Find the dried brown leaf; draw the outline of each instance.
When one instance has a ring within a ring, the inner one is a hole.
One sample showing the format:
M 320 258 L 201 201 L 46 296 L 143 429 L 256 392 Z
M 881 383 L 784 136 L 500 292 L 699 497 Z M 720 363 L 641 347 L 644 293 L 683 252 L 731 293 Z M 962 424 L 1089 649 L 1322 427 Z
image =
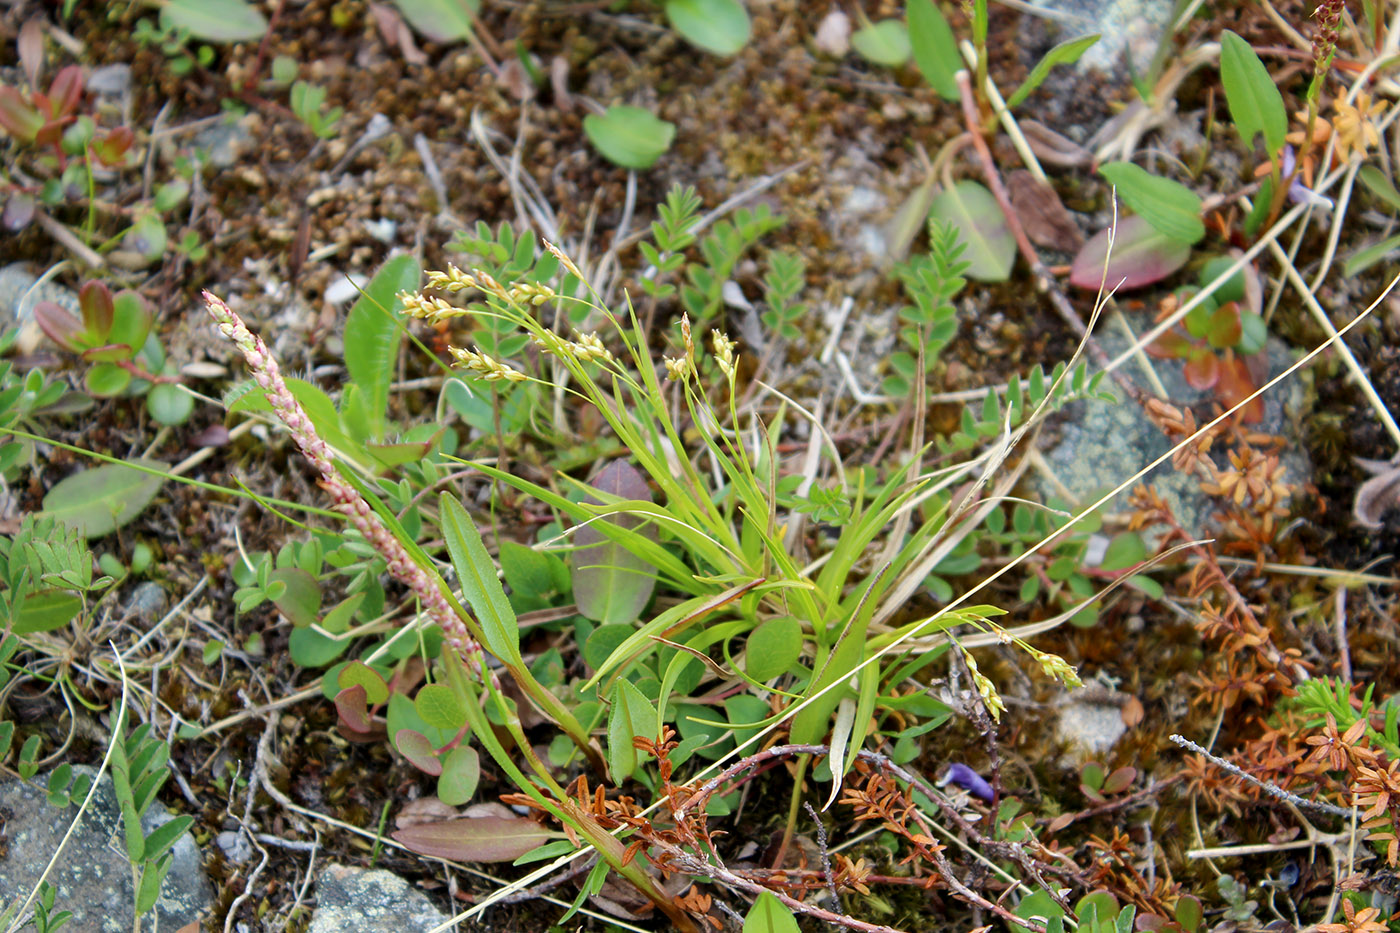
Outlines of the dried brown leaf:
M 1052 187 L 1037 180 L 1029 171 L 1017 170 L 1008 175 L 1008 184 L 1012 205 L 1030 239 L 1038 245 L 1067 252 L 1077 252 L 1083 245 L 1084 237 Z

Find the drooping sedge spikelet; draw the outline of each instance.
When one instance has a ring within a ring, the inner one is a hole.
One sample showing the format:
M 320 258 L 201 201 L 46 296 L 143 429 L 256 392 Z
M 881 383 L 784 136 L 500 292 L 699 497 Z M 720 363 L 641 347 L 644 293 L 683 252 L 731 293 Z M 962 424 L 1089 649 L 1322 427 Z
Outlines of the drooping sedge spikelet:
M 459 365 L 489 381 L 506 381 L 517 382 L 524 381 L 528 378 L 525 374 L 503 362 L 480 352 L 456 347 L 449 347 L 449 351 Z
M 468 313 L 465 309 L 455 307 L 443 299 L 410 292 L 402 291 L 397 296 L 403 307 L 403 314 L 407 317 L 424 320 L 430 323 L 436 323 Z
M 276 361 L 264 343 L 222 299 L 205 290 L 203 296 L 210 314 L 223 334 L 237 346 L 274 411 L 287 428 L 296 444 L 320 475 L 320 484 L 332 498 L 338 511 L 347 516 L 350 523 L 385 560 L 390 574 L 410 588 L 420 601 L 427 616 L 441 627 L 446 641 L 455 648 L 471 670 L 481 671 L 481 650 L 442 593 L 435 578 L 417 564 L 356 489 L 343 479 L 336 470 L 331 449 L 319 436 L 313 423 L 291 392 Z

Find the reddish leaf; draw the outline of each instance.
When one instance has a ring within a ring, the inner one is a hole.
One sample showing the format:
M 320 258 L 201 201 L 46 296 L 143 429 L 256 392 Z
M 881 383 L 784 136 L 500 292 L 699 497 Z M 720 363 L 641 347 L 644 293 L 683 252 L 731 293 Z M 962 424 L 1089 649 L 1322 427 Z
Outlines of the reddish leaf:
M 1219 360 L 1214 353 L 1202 350 L 1196 352 L 1186 364 L 1184 371 L 1184 377 L 1189 386 L 1198 390 L 1208 390 L 1216 386 L 1220 372 Z
M 61 347 L 72 352 L 78 352 L 82 347 L 81 339 L 85 332 L 82 323 L 66 309 L 50 301 L 42 301 L 35 305 L 34 316 L 42 331 L 52 340 Z
M 61 119 L 71 117 L 76 111 L 82 95 L 84 86 L 84 78 L 82 68 L 76 65 L 70 65 L 60 70 L 50 86 L 48 94 L 50 110 L 53 119 Z
M 1071 283 L 1082 288 L 1098 291 L 1101 281 L 1108 290 L 1128 290 L 1142 287 L 1164 279 L 1185 264 L 1190 254 L 1190 246 L 1166 237 L 1155 230 L 1142 217 L 1132 216 L 1119 221 L 1111 256 L 1109 256 L 1108 229 L 1101 231 L 1088 241 L 1075 259 L 1070 273 Z M 1107 272 L 1105 276 L 1105 257 L 1109 257 Z
M 1227 351 L 1227 359 L 1223 361 L 1219 367 L 1218 381 L 1215 386 L 1217 395 L 1222 403 L 1228 407 L 1233 407 L 1254 392 L 1257 387 L 1244 362 Z M 1262 398 L 1255 398 L 1241 409 L 1241 418 L 1244 423 L 1257 423 L 1263 420 L 1264 410 Z
M 510 862 L 558 836 L 530 819 L 486 816 L 474 819 L 458 819 L 435 823 L 426 823 L 394 831 L 392 837 L 411 850 L 426 855 L 447 859 L 478 862 Z
M 439 776 L 442 772 L 442 765 L 430 740 L 419 732 L 409 729 L 400 729 L 394 736 L 395 747 L 418 769 L 432 776 Z
M 1190 355 L 1193 345 L 1185 336 L 1175 331 L 1167 331 L 1145 347 L 1147 353 L 1154 358 L 1163 359 L 1185 358 Z
M 108 167 L 115 167 L 122 164 L 135 141 L 134 133 L 129 127 L 121 126 L 113 129 L 106 134 L 104 138 L 93 146 L 93 152 L 101 163 Z
M 364 687 L 357 685 L 342 689 L 337 693 L 335 701 L 340 723 L 344 728 L 360 733 L 368 733 L 371 729 L 371 723 L 366 703 L 366 693 Z
M 43 116 L 14 88 L 0 85 L 0 127 L 15 138 L 27 143 L 33 143 L 44 124 Z
M 105 284 L 97 281 L 89 281 L 82 286 L 79 292 L 79 303 L 85 328 L 94 340 L 103 340 L 111 330 L 115 316 L 115 307 L 111 293 Z
M 1118 794 L 1130 787 L 1137 775 L 1137 770 L 1132 767 L 1121 767 L 1112 772 L 1106 779 L 1102 789 L 1105 794 Z
M 1211 346 L 1218 349 L 1237 346 L 1242 334 L 1241 318 L 1238 304 L 1232 301 L 1218 308 L 1211 314 L 1207 328 L 1207 339 Z
M 29 19 L 21 27 L 17 44 L 21 64 L 31 88 L 37 87 L 43 62 L 43 41 L 42 20 L 37 16 Z

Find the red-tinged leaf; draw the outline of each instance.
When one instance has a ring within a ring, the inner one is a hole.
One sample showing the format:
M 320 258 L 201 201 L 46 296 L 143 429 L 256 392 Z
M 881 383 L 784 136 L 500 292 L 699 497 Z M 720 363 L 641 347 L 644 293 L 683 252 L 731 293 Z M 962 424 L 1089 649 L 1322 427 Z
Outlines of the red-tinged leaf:
M 1129 765 L 1115 770 L 1106 778 L 1102 789 L 1105 794 L 1118 794 L 1130 787 L 1137 775 L 1137 770 Z
M 44 124 L 43 116 L 25 99 L 17 89 L 6 86 L 0 86 L 0 127 L 15 138 L 27 143 L 33 143 Z
M 1216 386 L 1220 372 L 1219 359 L 1215 354 L 1208 351 L 1198 351 L 1187 362 L 1184 369 L 1184 377 L 1189 386 L 1198 390 L 1208 390 Z
M 342 689 L 337 693 L 335 701 L 340 723 L 344 728 L 361 734 L 370 732 L 372 726 L 366 703 L 366 693 L 364 687 L 356 685 Z
M 41 18 L 36 16 L 27 20 L 20 29 L 17 47 L 22 67 L 31 88 L 37 87 L 43 62 L 43 34 Z
M 394 736 L 395 747 L 418 769 L 431 776 L 439 776 L 442 772 L 442 765 L 430 740 L 421 733 L 411 729 L 400 729 Z
M 110 291 L 105 284 L 97 281 L 89 281 L 82 286 L 79 292 L 79 303 L 85 328 L 92 336 L 94 340 L 104 340 L 112 328 L 115 315 L 115 305 Z
M 574 539 L 578 547 L 572 557 L 574 570 L 573 589 L 579 612 L 588 618 L 603 623 L 630 623 L 636 620 L 650 599 L 655 585 L 655 567 L 603 532 L 599 523 L 604 521 L 618 528 L 629 529 L 640 539 L 656 541 L 656 526 L 650 523 L 643 525 L 640 518 L 624 514 L 615 514 L 580 527 Z M 592 480 L 592 485 L 601 492 L 624 499 L 651 501 L 651 493 L 644 477 L 625 461 L 615 460 L 606 465 Z M 598 499 L 590 496 L 586 501 L 597 505 Z
M 35 320 L 46 335 L 62 348 L 71 352 L 80 352 L 83 344 L 82 338 L 85 331 L 81 321 L 66 309 L 49 300 L 37 303 L 34 309 Z
M 134 132 L 128 127 L 122 126 L 110 130 L 103 139 L 94 145 L 93 150 L 100 162 L 108 167 L 114 167 L 122 164 L 135 141 Z
M 1160 359 L 1186 358 L 1191 352 L 1193 345 L 1188 338 L 1176 331 L 1167 331 L 1145 347 L 1149 356 Z
M 1120 220 L 1110 256 L 1108 228 L 1092 237 L 1075 258 L 1070 275 L 1071 282 L 1078 287 L 1097 291 L 1102 283 L 1106 289 L 1123 291 L 1142 287 L 1164 279 L 1185 264 L 1190 254 L 1190 246 L 1165 236 L 1154 229 L 1142 217 L 1132 216 Z M 1108 260 L 1107 275 L 1104 270 L 1106 256 Z
M 55 120 L 73 115 L 76 111 L 84 89 L 84 78 L 82 68 L 76 65 L 69 65 L 58 72 L 50 86 L 48 94 L 50 113 Z
M 452 860 L 478 862 L 510 862 L 559 836 L 530 819 L 484 816 L 472 819 L 457 819 L 434 823 L 426 823 L 394 831 L 392 837 L 407 848 L 420 854 Z
M 1207 338 L 1210 345 L 1217 349 L 1236 346 L 1239 342 L 1242 334 L 1241 317 L 1238 304 L 1232 301 L 1218 308 L 1211 314 L 1207 327 Z
M 1244 361 L 1227 352 L 1227 359 L 1221 362 L 1215 388 L 1218 398 L 1227 408 L 1235 406 L 1255 391 L 1258 387 Z M 1263 420 L 1264 408 L 1262 398 L 1255 398 L 1244 406 L 1240 412 L 1243 423 L 1257 423 Z
M 95 363 L 116 363 L 131 360 L 136 353 L 129 344 L 108 343 L 97 347 L 93 347 L 82 351 L 82 357 L 86 362 Z

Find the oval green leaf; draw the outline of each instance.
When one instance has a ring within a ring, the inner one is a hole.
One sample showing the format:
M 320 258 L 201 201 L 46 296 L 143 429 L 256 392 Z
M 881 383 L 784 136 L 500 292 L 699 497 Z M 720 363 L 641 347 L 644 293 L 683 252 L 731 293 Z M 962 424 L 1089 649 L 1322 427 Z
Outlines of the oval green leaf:
M 956 71 L 963 66 L 953 32 L 942 12 L 932 0 L 909 0 L 906 9 L 909 38 L 915 64 L 927 83 L 944 99 L 955 101 L 960 98 L 955 78 Z
M 986 188 L 975 182 L 965 180 L 939 193 L 930 209 L 930 217 L 950 222 L 958 229 L 959 239 L 967 248 L 963 257 L 971 263 L 965 275 L 981 281 L 1005 281 L 1009 276 L 1016 251 L 1014 238 L 994 197 Z
M 472 798 L 479 783 L 480 775 L 480 767 L 479 756 L 476 750 L 468 746 L 458 746 L 447 753 L 442 762 L 442 772 L 437 783 L 437 795 L 440 800 L 450 806 L 458 806 L 464 804 Z
M 655 584 L 656 567 L 633 552 L 625 543 L 629 536 L 654 542 L 657 537 L 656 526 L 632 515 L 614 514 L 579 527 L 575 535 L 576 550 L 572 554 L 574 596 L 580 613 L 591 620 L 607 624 L 634 622 L 650 600 Z M 592 480 L 592 486 L 601 493 L 624 499 L 651 501 L 651 492 L 643 476 L 625 461 L 615 460 L 603 468 Z M 586 502 L 599 504 L 597 498 L 591 497 Z M 611 528 L 604 532 L 604 522 Z
M 195 38 L 215 42 L 239 42 L 260 39 L 269 27 L 266 18 L 247 0 L 170 0 L 161 9 L 161 21 L 188 30 Z
M 399 292 L 417 290 L 422 273 L 417 258 L 410 254 L 403 254 L 387 261 L 379 270 L 351 309 L 346 321 L 344 339 L 345 364 L 351 379 L 363 394 L 370 421 L 366 436 L 377 438 L 382 434 L 390 383 L 394 373 L 403 328 L 397 313 L 401 305 L 397 297 Z
M 1130 209 L 1143 218 L 1156 230 L 1174 240 L 1191 245 L 1203 239 L 1206 231 L 1200 216 L 1203 207 L 1201 198 L 1185 186 L 1173 180 L 1152 175 L 1133 163 L 1117 162 L 1100 166 L 1099 172 L 1116 187 L 1118 196 Z
M 1234 32 L 1226 30 L 1222 36 L 1220 46 L 1220 74 L 1231 116 L 1246 145 L 1252 147 L 1256 136 L 1262 133 L 1268 154 L 1272 157 L 1282 149 L 1287 131 L 1287 114 L 1282 98 L 1267 69 L 1247 42 Z
M 670 146 L 675 136 L 675 125 L 658 118 L 643 108 L 625 105 L 612 105 L 604 115 L 590 114 L 584 120 L 585 132 L 593 146 L 607 159 L 620 166 L 631 169 L 648 169 Z
M 446 43 L 466 39 L 472 34 L 474 14 L 479 10 L 479 0 L 396 0 L 396 6 L 405 19 L 415 30 L 432 41 Z
M 465 705 L 450 686 L 440 683 L 434 683 L 423 685 L 415 698 L 415 708 L 424 721 L 435 727 L 454 731 L 459 730 L 465 725 L 467 716 Z
M 752 29 L 750 19 L 744 7 L 736 0 L 667 0 L 664 10 L 673 28 L 689 43 L 703 50 L 722 56 L 733 56 L 748 43 Z
M 765 621 L 749 635 L 746 646 L 745 672 L 756 681 L 765 682 L 785 672 L 800 657 L 802 646 L 802 630 L 800 621 L 791 615 Z
M 305 571 L 294 567 L 284 567 L 272 571 L 269 580 L 285 584 L 279 594 L 272 600 L 279 610 L 298 628 L 303 628 L 316 622 L 319 614 L 322 598 L 320 587 L 313 576 Z
M 124 464 L 108 463 L 67 477 L 56 484 L 43 499 L 42 517 L 51 517 L 75 527 L 87 538 L 101 537 L 131 521 L 151 502 L 165 480 L 164 476 L 129 467 Z M 135 466 L 143 466 L 163 473 L 169 466 L 158 461 L 142 459 L 128 461 Z
M 855 32 L 851 37 L 851 45 L 855 50 L 869 61 L 890 67 L 898 67 L 908 60 L 912 52 L 912 45 L 908 30 L 904 23 L 893 19 L 888 19 L 867 26 Z
M 771 892 L 762 891 L 744 919 L 743 933 L 799 933 L 799 928 L 791 910 L 774 896 Z
M 380 673 L 361 661 L 352 661 L 339 671 L 336 680 L 340 687 L 345 688 L 356 686 L 363 688 L 367 703 L 372 706 L 377 706 L 388 701 L 389 694 L 387 682 Z
M 638 764 L 638 753 L 633 744 L 634 738 L 641 737 L 656 740 L 658 727 L 656 710 L 643 694 L 630 681 L 618 679 L 611 694 L 607 736 L 607 754 L 612 779 L 618 783 L 632 774 Z

